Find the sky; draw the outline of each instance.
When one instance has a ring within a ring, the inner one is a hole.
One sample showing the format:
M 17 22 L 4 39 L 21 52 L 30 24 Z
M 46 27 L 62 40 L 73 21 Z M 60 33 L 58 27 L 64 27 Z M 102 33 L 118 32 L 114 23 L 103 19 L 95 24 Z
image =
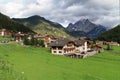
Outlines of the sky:
M 119 0 L 0 0 L 0 12 L 11 17 L 12 18 L 24 18 L 35 15 L 39 15 L 46 18 L 47 19 L 52 21 L 57 22 L 61 24 L 65 27 L 70 23 L 74 23 L 79 20 L 84 19 L 88 19 L 94 23 L 103 25 L 107 27 L 112 27 L 120 23 L 119 10 Z

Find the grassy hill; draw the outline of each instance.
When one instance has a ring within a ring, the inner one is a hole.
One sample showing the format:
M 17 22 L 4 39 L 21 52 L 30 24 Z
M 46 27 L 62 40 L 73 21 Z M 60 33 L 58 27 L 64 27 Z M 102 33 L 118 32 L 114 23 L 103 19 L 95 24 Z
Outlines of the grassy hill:
M 31 32 L 33 33 L 33 31 L 22 24 L 16 22 L 11 19 L 7 16 L 1 13 L 0 14 L 0 29 L 4 29 L 2 28 L 15 32 L 22 32 L 26 33 Z
M 17 18 L 13 18 L 13 20 L 23 24 L 26 26 L 27 26 L 31 29 L 38 33 L 44 34 L 49 33 L 47 34 L 51 34 L 55 36 L 65 37 L 69 37 L 69 36 L 65 31 L 65 30 L 62 25 L 59 24 L 45 19 L 46 18 L 41 17 L 37 15 L 34 15 L 36 16 L 32 16 L 27 18 L 19 18 L 21 19 Z
M 120 47 L 113 47 L 113 53 L 112 53 L 107 52 L 95 55 L 95 56 L 84 59 L 73 59 L 61 56 L 52 55 L 49 49 L 42 48 L 26 47 L 19 46 L 18 44 L 1 44 L 0 47 L 0 54 L 7 55 L 8 60 L 13 64 L 15 70 L 22 75 L 27 77 L 27 80 L 119 80 L 120 78 L 120 74 L 119 76 L 120 70 L 119 70 L 120 68 Z M 114 54 L 115 51 L 116 54 Z M 21 73 L 25 72 L 24 73 L 24 74 Z
M 112 41 L 119 42 L 120 44 L 120 25 L 119 25 L 114 28 L 102 34 L 98 37 L 99 40 Z

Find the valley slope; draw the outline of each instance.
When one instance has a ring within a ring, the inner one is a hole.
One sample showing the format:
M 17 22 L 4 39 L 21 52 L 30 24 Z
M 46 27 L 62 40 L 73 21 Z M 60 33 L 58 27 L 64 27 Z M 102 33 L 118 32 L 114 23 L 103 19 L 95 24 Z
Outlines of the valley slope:
M 61 25 L 58 23 L 50 21 L 44 18 L 37 15 L 32 16 L 27 18 L 13 18 L 14 21 L 24 24 L 26 26 L 27 26 L 34 31 L 41 34 L 47 34 L 45 33 L 50 34 L 51 34 L 58 37 L 69 37 L 69 33 L 68 35 L 65 31 L 65 28 Z
M 120 23 L 119 25 L 108 31 L 102 34 L 98 37 L 99 40 L 112 41 L 119 42 L 120 44 Z

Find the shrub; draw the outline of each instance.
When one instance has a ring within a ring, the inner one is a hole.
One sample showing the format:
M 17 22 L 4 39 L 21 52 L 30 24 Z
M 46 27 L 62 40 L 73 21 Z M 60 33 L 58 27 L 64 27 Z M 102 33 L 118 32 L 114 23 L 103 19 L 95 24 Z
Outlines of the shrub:
M 108 44 L 107 45 L 106 50 L 112 50 L 111 46 Z
M 38 40 L 38 43 L 41 47 L 45 47 L 44 42 L 44 40 Z
M 27 36 L 25 36 L 23 42 L 24 45 L 30 45 L 30 42 L 27 38 Z

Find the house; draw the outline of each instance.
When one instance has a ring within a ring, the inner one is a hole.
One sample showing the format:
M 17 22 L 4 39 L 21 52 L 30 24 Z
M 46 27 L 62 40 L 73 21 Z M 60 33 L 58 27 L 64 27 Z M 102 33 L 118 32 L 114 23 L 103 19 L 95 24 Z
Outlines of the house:
M 113 46 L 120 46 L 120 44 L 118 42 L 114 42 L 112 41 L 107 43 L 110 45 Z
M 44 44 L 46 48 L 50 46 L 51 41 L 55 40 L 54 39 L 54 37 L 55 36 L 46 34 L 44 35 L 40 34 L 36 34 L 35 36 L 34 34 L 34 38 L 38 39 L 36 40 L 40 40 L 40 39 L 44 41 Z
M 0 36 L 12 36 L 12 32 L 9 31 L 5 29 L 0 29 Z
M 51 42 L 54 38 L 54 36 L 52 35 L 45 35 L 44 40 L 43 38 L 45 47 L 49 47 Z
M 74 40 L 74 41 L 67 39 L 59 39 L 53 42 L 51 42 L 50 47 L 51 45 L 51 50 L 52 54 L 62 55 L 66 54 L 75 53 L 86 53 L 88 49 L 89 50 L 91 49 L 87 46 L 89 46 L 87 41 L 85 40 Z
M 96 51 L 96 53 L 99 53 L 104 51 L 103 47 L 100 45 L 97 44 L 93 46 L 94 51 Z
M 14 35 L 16 43 L 17 42 L 22 41 L 25 35 L 26 34 L 23 34 L 20 32 Z
M 117 42 L 112 42 L 114 41 L 109 42 L 105 41 L 99 41 L 98 40 L 97 45 L 98 43 L 104 45 L 108 45 L 108 44 L 112 46 L 120 46 L 120 44 Z

